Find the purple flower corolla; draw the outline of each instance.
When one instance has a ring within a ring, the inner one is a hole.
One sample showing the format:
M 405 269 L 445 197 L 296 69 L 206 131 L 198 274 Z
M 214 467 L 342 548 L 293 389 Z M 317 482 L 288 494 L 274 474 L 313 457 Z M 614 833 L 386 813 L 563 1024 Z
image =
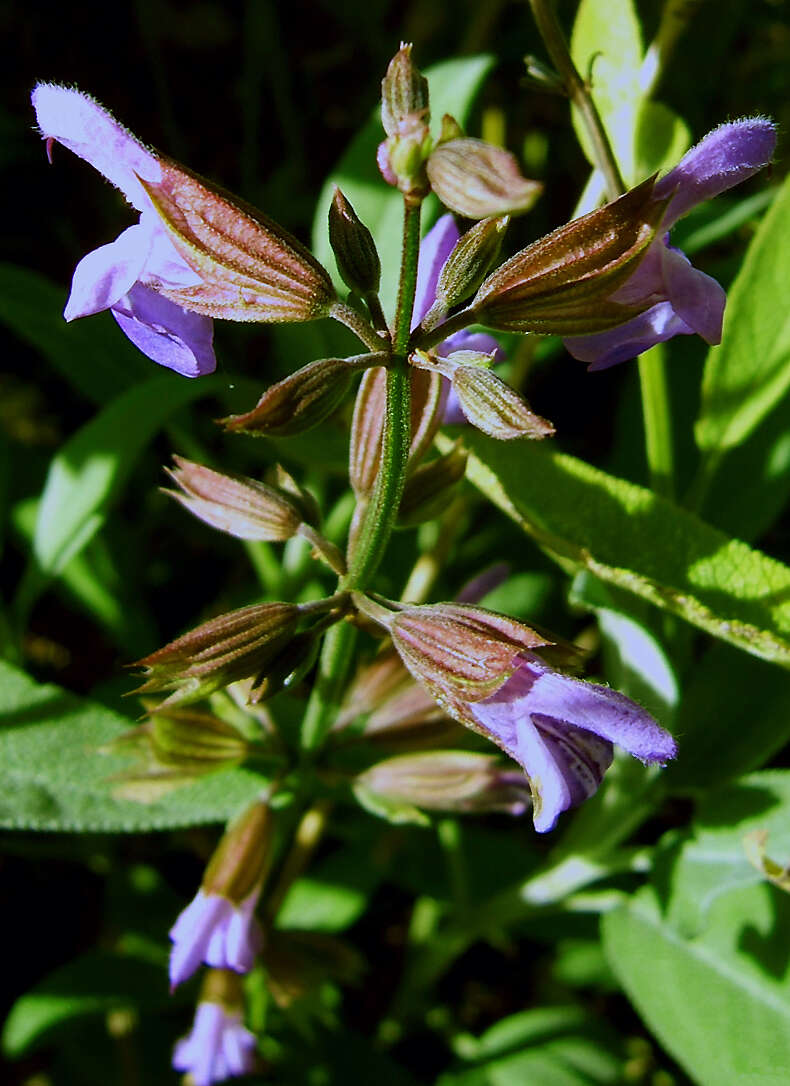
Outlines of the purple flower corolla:
M 607 687 L 565 676 L 551 668 L 533 653 L 520 653 L 518 668 L 492 696 L 479 702 L 467 702 L 465 707 L 480 729 L 521 765 L 530 781 L 533 800 L 533 822 L 538 833 L 552 830 L 561 812 L 578 805 L 596 791 L 613 758 L 613 742 L 643 762 L 662 764 L 676 755 L 676 742 L 645 710 L 625 696 Z
M 172 1064 L 177 1071 L 191 1072 L 195 1086 L 207 1086 L 253 1071 L 256 1065 L 256 1041 L 254 1035 L 243 1026 L 241 1012 L 229 1010 L 216 1002 L 200 1002 L 197 1007 L 193 1027 L 189 1035 L 176 1043 Z
M 122 192 L 130 204 L 141 213 L 139 222 L 122 232 L 116 240 L 87 254 L 75 269 L 70 296 L 63 314 L 67 321 L 109 309 L 125 335 L 150 359 L 183 375 L 193 377 L 210 373 L 217 367 L 212 345 L 213 325 L 210 318 L 187 311 L 162 295 L 159 291 L 197 286 L 202 280 L 171 243 L 141 182 L 154 183 L 161 181 L 161 168 L 156 155 L 147 149 L 94 100 L 72 88 L 42 83 L 33 90 L 32 100 L 41 134 L 47 142 L 48 155 L 53 141 L 57 141 L 94 167 Z
M 412 329 L 416 328 L 435 301 L 438 281 L 442 269 L 460 237 L 460 233 L 453 215 L 448 213 L 439 218 L 423 239 L 420 246 L 415 297 L 412 320 Z M 453 334 L 435 348 L 438 355 L 445 355 L 457 351 L 472 351 L 492 355 L 495 361 L 501 361 L 505 356 L 497 341 L 491 334 L 463 329 Z M 444 424 L 461 424 L 467 421 L 454 390 L 450 384 L 443 413 Z
M 714 130 L 686 154 L 677 166 L 655 184 L 654 193 L 656 200 L 669 199 L 660 232 L 631 277 L 611 296 L 611 300 L 626 304 L 651 306 L 638 316 L 609 331 L 583 336 L 565 337 L 565 346 L 574 357 L 589 363 L 589 370 L 599 370 L 634 357 L 647 349 L 676 335 L 698 334 L 709 344 L 720 343 L 726 294 L 716 280 L 693 267 L 683 253 L 669 244 L 669 229 L 694 207 L 745 180 L 767 165 L 773 155 L 776 139 L 775 126 L 764 118 L 752 118 L 722 125 Z
M 237 905 L 221 895 L 199 891 L 193 900 L 179 916 L 170 932 L 173 943 L 170 960 L 170 981 L 172 990 L 193 974 L 202 961 L 215 968 L 227 968 L 239 973 L 246 973 L 252 968 L 263 941 L 261 928 L 254 914 L 261 887 L 257 888 Z

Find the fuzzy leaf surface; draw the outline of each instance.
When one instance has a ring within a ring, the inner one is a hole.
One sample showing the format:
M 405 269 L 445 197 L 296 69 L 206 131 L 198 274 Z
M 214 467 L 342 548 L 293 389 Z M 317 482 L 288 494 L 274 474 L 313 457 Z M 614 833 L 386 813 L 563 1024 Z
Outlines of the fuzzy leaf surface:
M 472 432 L 464 438 L 472 452 L 467 465 L 467 477 L 488 497 L 567 570 L 587 569 L 601 580 L 624 588 L 718 637 L 760 657 L 790 668 L 790 568 L 729 536 L 653 492 L 599 470 L 578 459 L 534 443 L 522 443 L 515 456 L 501 443 Z
M 100 754 L 100 749 L 131 728 L 135 722 L 95 702 L 80 698 L 54 685 L 40 685 L 22 671 L 4 662 L 0 664 L 0 828 L 61 832 L 142 832 L 224 821 L 256 798 L 262 788 L 262 776 L 246 768 L 223 769 L 179 788 L 149 805 L 115 798 L 112 791 L 118 784 L 108 778 L 135 765 L 128 756 Z

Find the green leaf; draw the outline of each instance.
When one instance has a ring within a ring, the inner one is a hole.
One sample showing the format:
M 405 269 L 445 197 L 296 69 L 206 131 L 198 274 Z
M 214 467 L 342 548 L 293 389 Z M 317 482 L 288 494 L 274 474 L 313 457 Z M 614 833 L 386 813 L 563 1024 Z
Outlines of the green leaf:
M 312 868 L 310 876 L 304 876 L 293 883 L 277 915 L 276 927 L 286 930 L 303 930 L 333 933 L 345 930 L 361 917 L 376 886 L 382 877 L 377 867 L 371 863 L 366 851 L 346 847 L 344 851 L 334 854 Z
M 247 768 L 223 769 L 185 785 L 146 805 L 113 797 L 117 783 L 110 778 L 132 766 L 128 757 L 101 753 L 102 748 L 132 727 L 135 722 L 91 701 L 77 697 L 55 685 L 40 685 L 20 670 L 0 660 L 0 810 L 0 828 L 67 832 L 144 832 L 227 820 L 260 794 L 264 778 Z
M 743 442 L 790 389 L 790 313 L 786 304 L 790 291 L 790 253 L 785 245 L 777 244 L 777 239 L 790 236 L 790 179 L 787 179 L 751 244 L 742 268 L 729 293 L 722 343 L 708 352 L 702 386 L 702 405 L 695 432 L 698 445 L 707 458 L 706 471 L 711 475 L 721 453 Z
M 516 449 L 471 431 L 465 439 L 472 451 L 466 473 L 473 483 L 567 570 L 587 569 L 604 582 L 616 585 L 757 656 L 790 668 L 790 568 L 711 527 L 690 513 L 646 489 L 603 472 L 575 458 L 553 450 L 549 444 L 522 441 Z
M 634 181 L 639 181 L 657 171 L 665 171 L 676 165 L 691 145 L 691 135 L 688 127 L 681 117 L 663 103 L 646 100 L 641 103 L 638 115 L 635 137 L 635 161 Z
M 571 55 L 582 77 L 590 80 L 592 97 L 600 115 L 622 174 L 628 183 L 637 182 L 635 144 L 641 94 L 639 75 L 643 57 L 642 35 L 636 11 L 631 0 L 583 0 L 579 5 L 571 37 Z M 573 109 L 573 122 L 577 137 L 591 165 L 597 166 L 587 133 L 578 111 Z
M 178 408 L 194 399 L 214 393 L 225 382 L 219 378 L 204 378 L 193 381 L 171 375 L 156 376 L 130 389 L 115 399 L 66 443 L 51 464 L 40 503 L 33 548 L 41 572 L 57 575 L 103 525 L 110 504 L 121 488 L 141 452 L 163 424 Z
M 325 183 L 318 201 L 313 227 L 313 249 L 317 257 L 332 273 L 338 285 L 342 286 L 328 237 L 327 219 L 335 185 L 339 186 L 353 206 L 357 214 L 372 233 L 382 260 L 381 299 L 386 311 L 394 305 L 397 290 L 403 207 L 402 194 L 383 181 L 376 164 L 376 150 L 384 138 L 379 110 L 376 106 L 369 120 L 356 136 Z M 436 130 L 444 113 L 451 113 L 463 126 L 485 78 L 494 64 L 493 56 L 483 55 L 446 61 L 432 66 L 424 72 L 429 81 L 431 113 Z
M 731 785 L 712 792 L 700 802 L 688 838 L 671 844 L 664 855 L 657 860 L 655 882 L 665 888 L 667 917 L 677 931 L 686 936 L 695 935 L 703 929 L 712 906 L 721 897 L 734 889 L 764 882 L 764 877 L 748 858 L 746 840 L 749 835 L 766 832 L 766 854 L 784 865 L 790 862 L 790 771 L 776 770 L 752 774 Z
M 681 792 L 698 792 L 760 767 L 790 739 L 790 685 L 784 672 L 767 663 L 736 651 L 724 644 L 714 644 L 693 666 L 684 685 L 684 692 L 673 728 L 681 739 L 679 758 L 663 772 L 666 787 Z
M 692 939 L 684 938 L 661 912 L 652 888 L 644 888 L 626 905 L 603 918 L 604 947 L 612 968 L 644 1020 L 668 1050 L 698 1083 L 736 1083 L 740 1086 L 778 1086 L 786 1081 L 790 1060 L 790 978 L 786 970 L 787 947 L 790 942 L 790 898 L 766 884 L 732 891 L 713 904 L 705 932 Z
M 66 284 L 58 286 L 32 270 L 0 262 L 0 319 L 21 339 L 38 349 L 58 372 L 92 402 L 103 403 L 150 374 L 151 363 L 130 344 L 108 313 L 67 324 L 61 315 L 68 292 Z
M 478 1066 L 448 1072 L 438 1077 L 437 1086 L 552 1086 L 585 1086 L 621 1082 L 622 1064 L 607 1048 L 605 1036 L 601 1037 L 592 1020 L 577 1006 L 543 1008 L 525 1011 L 502 1019 L 478 1038 L 462 1034 L 455 1042 L 456 1053 Z
M 4 1053 L 11 1058 L 17 1058 L 46 1042 L 53 1030 L 78 1018 L 89 1016 L 104 1015 L 113 1010 L 130 1010 L 142 1008 L 150 1011 L 165 1010 L 170 1002 L 162 968 L 149 962 L 96 950 L 56 970 L 15 1002 L 4 1024 L 1 1042 Z

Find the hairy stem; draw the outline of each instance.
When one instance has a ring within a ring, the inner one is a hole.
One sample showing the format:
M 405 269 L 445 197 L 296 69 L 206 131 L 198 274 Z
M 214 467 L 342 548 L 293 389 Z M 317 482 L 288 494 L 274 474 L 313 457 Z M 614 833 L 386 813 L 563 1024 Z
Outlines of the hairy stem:
M 351 306 L 337 300 L 330 308 L 329 315 L 353 331 L 362 342 L 373 352 L 380 352 L 386 349 L 388 345 L 387 338 L 377 332 L 369 321 L 364 316 Z
M 365 589 L 382 561 L 396 518 L 405 480 L 410 438 L 410 377 L 407 354 L 416 284 L 420 236 L 420 202 L 405 198 L 401 273 L 393 337 L 393 356 L 387 372 L 387 400 L 378 473 L 348 565 L 348 573 L 338 582 L 341 590 Z M 319 748 L 328 732 L 341 701 L 356 632 L 346 621 L 333 627 L 324 639 L 317 678 L 302 725 L 301 743 L 304 751 L 314 751 Z

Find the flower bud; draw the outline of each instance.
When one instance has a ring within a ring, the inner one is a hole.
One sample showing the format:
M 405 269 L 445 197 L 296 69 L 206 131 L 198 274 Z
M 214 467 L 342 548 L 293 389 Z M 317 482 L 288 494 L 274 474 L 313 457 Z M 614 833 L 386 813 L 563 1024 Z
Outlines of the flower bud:
M 467 701 L 482 700 L 494 693 L 516 668 L 518 653 L 547 644 L 546 638 L 530 628 L 508 617 L 472 605 L 444 604 L 406 606 L 393 614 L 388 624 L 393 643 L 410 672 L 433 693 L 432 687 L 438 685 L 462 696 Z
M 205 523 L 240 539 L 266 541 L 284 541 L 295 535 L 304 518 L 304 512 L 295 502 L 273 487 L 246 477 L 225 475 L 180 457 L 175 456 L 176 468 L 167 472 L 184 493 L 165 491 Z
M 419 466 L 406 480 L 398 515 L 398 524 L 402 527 L 411 527 L 438 516 L 447 506 L 454 496 L 457 485 L 464 477 L 467 458 L 467 454 L 457 442 L 449 452 Z
M 422 368 L 431 368 L 450 379 L 462 410 L 468 422 L 490 436 L 499 440 L 510 440 L 520 438 L 540 439 L 554 434 L 554 427 L 550 422 L 533 413 L 524 399 L 486 367 L 492 362 L 491 356 L 472 351 L 456 351 L 446 358 L 435 358 L 417 350 L 412 357 L 413 364 Z
M 388 138 L 378 147 L 377 160 L 382 174 L 387 182 L 397 187 L 407 196 L 421 197 L 427 194 L 429 187 L 424 165 L 432 146 L 429 125 L 429 99 L 427 82 L 411 60 L 411 44 L 404 44 L 391 62 L 382 84 L 382 123 Z
M 654 176 L 613 202 L 557 229 L 515 255 L 494 271 L 482 284 L 470 307 L 480 322 L 499 330 L 571 335 L 604 331 L 630 319 L 647 306 L 627 306 L 608 300 L 613 291 L 631 275 L 646 252 L 662 219 L 666 202 L 653 199 Z
M 514 156 L 506 150 L 473 138 L 461 137 L 440 143 L 428 157 L 426 168 L 431 187 L 443 204 L 452 211 L 467 218 L 482 219 L 486 217 L 525 212 L 534 204 L 542 189 L 541 183 L 523 177 Z
M 349 287 L 363 296 L 378 293 L 381 269 L 379 256 L 371 233 L 358 217 L 350 203 L 337 186 L 329 211 L 329 237 L 341 276 Z
M 215 617 L 136 663 L 146 670 L 146 680 L 137 692 L 174 691 L 163 704 L 170 705 L 198 700 L 236 680 L 259 674 L 271 658 L 292 636 L 299 620 L 299 606 L 287 603 L 265 603 L 244 608 Z
M 157 182 L 140 181 L 177 250 L 202 278 L 200 284 L 174 289 L 159 288 L 161 293 L 187 309 L 214 317 L 240 321 L 277 322 L 304 321 L 326 316 L 336 296 L 328 273 L 305 246 L 280 226 L 252 207 L 244 205 L 176 163 L 161 159 L 161 179 Z
M 475 291 L 498 259 L 504 234 L 509 221 L 507 216 L 486 218 L 473 226 L 459 239 L 442 268 L 437 283 L 435 301 L 422 321 L 421 327 L 428 331 L 436 326 L 449 309 L 461 302 Z
M 403 43 L 399 50 L 390 62 L 385 76 L 382 82 L 382 104 L 381 108 L 382 124 L 388 137 L 398 136 L 400 124 L 409 116 L 415 113 L 427 113 L 429 106 L 429 95 L 428 82 L 413 63 L 411 43 Z
M 201 886 L 206 895 L 219 895 L 236 905 L 241 904 L 255 889 L 259 892 L 269 868 L 272 859 L 271 846 L 273 831 L 273 820 L 271 810 L 266 802 L 261 801 L 253 804 L 229 825 L 206 867 Z
M 291 436 L 308 431 L 329 417 L 339 406 L 349 389 L 355 366 L 347 360 L 333 358 L 314 361 L 267 389 L 254 409 L 244 414 L 229 417 L 223 421 L 227 429 L 256 436 L 279 437 Z
M 514 815 L 522 815 L 531 805 L 531 794 L 527 779 L 522 772 L 506 768 L 497 756 L 458 750 L 442 750 L 399 755 L 380 762 L 358 776 L 353 785 L 354 794 L 363 807 L 396 822 L 406 820 L 412 806 L 429 810 L 464 812 L 504 811 Z

